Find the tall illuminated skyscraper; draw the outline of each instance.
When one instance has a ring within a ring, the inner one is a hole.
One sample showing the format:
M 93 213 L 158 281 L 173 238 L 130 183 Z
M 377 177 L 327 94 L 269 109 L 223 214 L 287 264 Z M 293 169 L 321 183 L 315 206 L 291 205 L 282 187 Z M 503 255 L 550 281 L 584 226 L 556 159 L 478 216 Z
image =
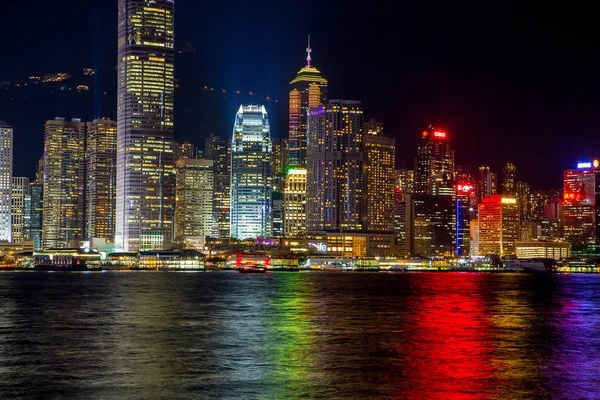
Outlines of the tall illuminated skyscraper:
M 216 231 L 212 234 L 220 238 L 226 238 L 230 236 L 230 219 L 231 185 L 231 141 L 212 134 L 205 140 L 205 158 L 213 161 L 214 180 L 213 201 L 213 218 L 216 223 Z
M 290 168 L 285 179 L 284 196 L 284 235 L 288 237 L 298 237 L 306 233 L 306 204 L 307 182 L 307 170 L 303 168 Z
M 501 256 L 512 255 L 516 255 L 516 242 L 520 240 L 520 224 L 518 200 L 510 196 L 494 195 L 486 198 L 479 204 L 478 219 L 478 249 L 479 255 L 484 256 L 490 254 Z
M 117 146 L 117 122 L 109 119 L 97 119 L 87 124 L 86 165 L 86 238 L 103 238 L 110 242 L 114 241 L 116 216 Z
M 328 105 L 311 110 L 309 117 L 308 159 L 307 178 L 307 231 L 362 231 L 364 220 L 363 196 L 364 176 L 362 168 L 363 126 L 363 111 L 360 101 L 331 100 Z
M 12 169 L 13 147 L 13 131 L 12 127 L 0 120 L 0 241 L 5 241 L 10 242 L 12 234 L 11 221 L 12 195 L 11 184 L 12 186 Z
M 166 248 L 172 241 L 175 198 L 174 145 L 173 138 L 174 108 L 174 0 L 118 0 L 118 94 L 117 211 L 115 243 L 116 248 L 126 250 Z
M 415 159 L 415 194 L 437 195 L 454 196 L 454 173 L 455 169 L 454 152 L 450 146 L 450 141 L 447 132 L 435 128 L 431 126 L 423 132 L 417 141 L 417 155 Z
M 42 242 L 43 207 L 43 192 L 44 188 L 43 179 L 43 174 L 41 182 L 36 181 L 30 185 L 31 199 L 31 205 L 29 211 L 30 215 L 28 239 L 34 241 L 34 250 L 39 250 L 43 249 Z
M 42 242 L 43 248 L 63 248 L 73 246 L 76 241 L 84 238 L 85 215 L 85 142 L 87 131 L 87 124 L 78 119 L 67 121 L 63 118 L 57 118 L 46 122 L 45 126 L 44 159 L 43 221 Z
M 272 146 L 270 136 L 270 127 L 267 112 L 264 106 L 254 105 L 242 105 L 237 112 L 233 130 L 233 137 L 231 151 L 231 220 L 230 225 L 231 237 L 241 239 L 268 237 L 272 235 L 271 195 L 272 191 L 272 175 L 271 168 Z
M 307 51 L 307 65 L 299 71 L 296 77 L 290 83 L 289 108 L 289 134 L 288 149 L 289 153 L 287 162 L 289 166 L 302 167 L 306 167 L 308 115 L 310 109 L 326 104 L 327 100 L 327 90 L 328 82 L 315 67 L 311 65 L 311 58 L 310 35 Z
M 12 177 L 12 212 L 12 241 L 18 243 L 23 242 L 28 237 L 29 217 L 27 211 L 27 206 L 31 202 L 30 193 L 30 187 L 29 178 L 25 177 Z
M 480 166 L 479 169 L 480 174 L 479 187 L 479 201 L 486 197 L 489 197 L 493 195 L 498 193 L 497 179 L 497 175 L 491 172 L 489 166 Z
M 597 211 L 598 207 L 596 189 L 597 186 L 600 181 L 600 170 L 593 167 L 591 163 L 579 163 L 579 168 L 564 171 L 564 204 L 563 208 L 564 222 L 564 232 L 565 240 L 573 244 L 593 244 L 597 242 L 599 236 L 598 219 Z
M 367 232 L 394 232 L 394 199 L 396 178 L 395 161 L 395 152 L 396 148 L 395 139 L 384 136 L 383 124 L 373 120 L 364 124 L 363 149 L 364 197 L 363 204 L 364 228 Z
M 204 245 L 205 237 L 211 235 L 214 223 L 213 214 L 213 184 L 214 180 L 213 167 L 213 161 L 204 159 L 182 159 L 177 162 L 177 173 L 176 177 L 177 183 L 176 210 L 175 235 L 178 240 Z

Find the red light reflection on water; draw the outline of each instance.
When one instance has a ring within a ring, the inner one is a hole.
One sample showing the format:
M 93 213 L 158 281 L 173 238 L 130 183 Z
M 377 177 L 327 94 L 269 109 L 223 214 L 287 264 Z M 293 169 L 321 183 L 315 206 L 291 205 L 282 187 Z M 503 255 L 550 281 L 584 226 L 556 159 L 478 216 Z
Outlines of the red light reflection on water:
M 410 340 L 398 341 L 398 352 L 403 354 L 402 361 L 398 365 L 406 382 L 393 396 L 400 398 L 423 399 L 484 399 L 497 394 L 498 381 L 494 377 L 494 366 L 492 360 L 492 349 L 491 324 L 487 317 L 486 307 L 479 278 L 472 275 L 462 277 L 452 273 L 446 274 L 430 274 L 427 279 L 414 279 L 411 283 L 411 291 L 413 295 L 408 298 L 407 312 L 405 319 L 405 327 L 400 327 L 401 331 L 412 334 Z

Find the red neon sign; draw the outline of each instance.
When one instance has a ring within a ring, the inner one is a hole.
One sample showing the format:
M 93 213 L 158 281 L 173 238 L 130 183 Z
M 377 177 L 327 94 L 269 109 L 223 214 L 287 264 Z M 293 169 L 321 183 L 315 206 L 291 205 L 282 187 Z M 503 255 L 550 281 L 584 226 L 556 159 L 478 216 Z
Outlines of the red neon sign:
M 434 137 L 439 138 L 446 138 L 447 136 L 448 135 L 444 132 L 440 131 L 434 131 L 433 134 Z
M 457 188 L 457 192 L 469 193 L 470 192 L 473 190 L 473 186 L 469 185 L 458 185 Z

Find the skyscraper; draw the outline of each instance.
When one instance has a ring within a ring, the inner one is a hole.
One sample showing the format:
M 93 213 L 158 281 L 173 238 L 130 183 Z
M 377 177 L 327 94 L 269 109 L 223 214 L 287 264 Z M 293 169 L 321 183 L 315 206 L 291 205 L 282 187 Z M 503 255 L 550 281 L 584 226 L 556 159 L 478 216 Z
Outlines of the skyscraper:
M 29 236 L 27 231 L 29 227 L 29 216 L 27 212 L 27 205 L 30 204 L 30 189 L 29 178 L 25 177 L 12 177 L 12 208 L 11 212 L 12 216 L 12 241 L 18 243 L 22 242 Z
M 117 213 L 115 241 L 117 249 L 129 250 L 165 248 L 172 242 L 175 195 L 174 149 L 173 140 L 174 103 L 174 0 L 119 0 L 118 16 L 118 92 Z
M 455 235 L 456 239 L 456 256 L 460 257 L 469 255 L 470 251 L 471 212 L 472 197 L 475 197 L 473 182 L 468 180 L 462 180 L 457 182 L 456 191 L 456 208 L 455 212 L 456 216 L 456 231 Z
M 86 163 L 86 238 L 103 238 L 110 242 L 114 241 L 116 216 L 117 146 L 117 123 L 108 119 L 97 119 L 87 124 Z
M 563 208 L 564 222 L 564 232 L 565 240 L 573 244 L 593 244 L 597 242 L 598 238 L 597 200 L 596 189 L 599 181 L 597 177 L 600 173 L 600 170 L 593 168 L 591 164 L 584 163 L 580 163 L 580 168 L 564 171 L 564 204 Z
M 231 152 L 231 220 L 230 225 L 231 237 L 241 239 L 268 237 L 272 235 L 271 195 L 272 191 L 272 183 L 271 160 L 272 148 L 270 136 L 270 127 L 267 112 L 264 106 L 256 105 L 242 105 L 237 112 L 234 125 Z
M 454 152 L 450 145 L 450 140 L 448 134 L 444 131 L 430 126 L 427 130 L 423 131 L 421 136 L 417 139 L 417 155 L 415 161 L 415 194 L 439 195 L 454 196 Z
M 407 196 L 406 208 L 407 212 L 407 240 L 409 243 L 408 250 L 411 255 L 430 256 L 450 256 L 454 254 L 456 241 L 455 232 L 456 221 L 455 206 L 453 196 L 435 195 L 411 194 Z
M 394 214 L 394 198 L 396 178 L 395 161 L 395 152 L 396 146 L 394 138 L 384 137 L 383 124 L 371 120 L 364 125 L 363 148 L 363 156 L 364 186 L 363 190 L 364 198 L 363 203 L 364 229 L 368 232 L 384 232 L 389 233 L 394 232 L 394 219 L 390 217 Z
M 309 117 L 308 161 L 307 176 L 307 231 L 362 231 L 364 220 L 363 216 L 364 210 L 363 205 L 364 175 L 362 170 L 363 110 L 359 101 L 331 100 L 327 106 L 322 106 L 311 111 Z
M 10 243 L 12 230 L 11 225 L 12 192 L 11 188 L 12 180 L 13 135 L 13 131 L 12 127 L 0 120 L 0 241 L 6 241 Z
M 68 122 L 63 118 L 56 118 L 53 120 L 47 121 L 45 125 L 44 160 L 43 221 L 42 244 L 43 248 L 63 248 L 75 245 L 74 241 L 84 239 L 85 213 L 85 141 L 87 130 L 87 124 L 78 119 L 73 119 Z
M 219 238 L 226 238 L 230 236 L 230 218 L 231 184 L 231 141 L 212 134 L 205 140 L 205 158 L 213 161 L 214 180 L 213 201 L 213 218 L 216 223 L 216 230 L 213 234 Z
M 30 185 L 31 199 L 31 205 L 29 210 L 30 214 L 29 231 L 29 239 L 34 241 L 34 250 L 39 250 L 43 249 L 42 242 L 43 207 L 43 175 L 41 183 L 37 181 Z
M 289 168 L 285 181 L 284 196 L 284 235 L 287 237 L 298 237 L 306 233 L 306 204 L 307 182 L 307 170 L 303 168 Z
M 176 179 L 177 183 L 175 235 L 178 240 L 204 245 L 205 236 L 210 236 L 214 228 L 213 209 L 213 187 L 214 177 L 212 160 L 187 158 L 179 160 L 177 164 L 177 172 Z
M 517 199 L 509 196 L 495 195 L 484 198 L 479 206 L 478 233 L 478 247 L 479 255 L 484 256 L 490 254 L 501 256 L 512 255 L 516 255 L 516 242 L 520 240 L 520 230 L 519 207 Z
M 310 109 L 326 104 L 327 100 L 327 88 L 328 82 L 315 67 L 311 65 L 311 59 L 310 36 L 307 51 L 307 65 L 299 71 L 295 79 L 290 82 L 289 109 L 289 118 L 288 165 L 298 167 L 306 167 L 307 135 L 308 114 Z
M 491 172 L 489 166 L 480 166 L 479 169 L 480 174 L 479 187 L 479 201 L 486 197 L 489 197 L 493 195 L 498 193 L 497 186 L 497 175 Z
M 508 162 L 504 167 L 503 172 L 503 179 L 502 190 L 504 195 L 510 195 L 514 197 L 517 196 L 517 189 L 516 170 L 516 166 L 512 162 Z
M 175 143 L 175 162 L 176 162 L 182 159 L 192 159 L 196 158 L 196 147 L 191 143 L 186 141 L 182 143 Z

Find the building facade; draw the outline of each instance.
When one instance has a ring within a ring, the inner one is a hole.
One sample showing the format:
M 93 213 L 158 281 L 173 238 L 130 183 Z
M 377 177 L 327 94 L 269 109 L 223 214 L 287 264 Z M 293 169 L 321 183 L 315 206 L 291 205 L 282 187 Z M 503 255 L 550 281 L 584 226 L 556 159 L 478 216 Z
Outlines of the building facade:
M 31 207 L 31 199 L 29 178 L 25 177 L 12 177 L 12 208 L 11 212 L 12 216 L 12 241 L 18 243 L 22 242 L 27 239 L 29 235 L 30 215 L 27 211 L 27 207 Z
M 87 124 L 86 165 L 86 238 L 103 238 L 110 242 L 114 241 L 116 216 L 117 168 L 117 122 L 109 119 L 97 119 Z
M 12 171 L 13 149 L 13 128 L 3 121 L 0 121 L 0 241 L 10 242 L 12 239 L 11 215 L 12 205 Z
M 450 145 L 450 139 L 448 133 L 430 126 L 427 130 L 423 131 L 417 142 L 417 155 L 415 159 L 415 175 L 414 190 L 415 194 L 428 195 L 441 195 L 454 197 L 454 172 L 455 168 L 454 153 Z
M 504 166 L 503 173 L 502 193 L 505 195 L 510 195 L 516 198 L 518 193 L 517 191 L 516 166 L 512 162 L 509 162 Z
M 231 141 L 212 134 L 211 133 L 205 142 L 205 158 L 213 161 L 214 180 L 213 197 L 213 218 L 216 223 L 216 231 L 212 235 L 219 238 L 226 238 L 230 236 L 231 176 Z
M 44 155 L 44 182 L 42 246 L 46 248 L 64 248 L 73 246 L 75 242 L 84 238 L 85 216 L 85 144 L 87 132 L 87 124 L 78 119 L 67 121 L 63 118 L 56 118 L 46 122 L 45 128 Z
M 230 231 L 231 237 L 242 240 L 244 239 L 262 237 L 267 238 L 272 236 L 272 185 L 271 158 L 272 148 L 270 136 L 270 128 L 267 111 L 264 106 L 254 105 L 241 105 L 237 113 L 234 125 L 231 152 L 231 210 Z
M 290 82 L 289 105 L 289 125 L 288 156 L 287 165 L 297 167 L 305 168 L 307 161 L 307 144 L 308 118 L 309 110 L 327 103 L 327 90 L 328 82 L 315 67 L 311 65 L 311 56 L 310 39 L 307 51 L 307 65 L 299 71 L 296 77 Z
M 210 236 L 214 229 L 215 222 L 213 218 L 213 192 L 214 180 L 213 161 L 204 159 L 188 159 L 179 159 L 177 166 L 176 183 L 177 181 L 175 224 L 175 236 L 178 241 L 183 242 L 204 243 L 205 237 Z
M 118 128 L 117 177 L 117 215 L 115 241 L 116 248 L 128 251 L 165 248 L 172 242 L 175 199 L 174 145 L 173 138 L 174 104 L 174 0 L 118 0 L 118 91 L 117 106 Z
M 44 191 L 43 176 L 41 182 L 36 181 L 30 185 L 31 201 L 31 206 L 26 210 L 30 213 L 29 222 L 28 239 L 33 241 L 34 245 L 34 250 L 38 251 L 43 248 L 42 243 L 43 210 L 43 195 Z
M 483 199 L 479 206 L 478 233 L 478 255 L 483 256 L 490 254 L 501 256 L 516 255 L 516 244 L 520 239 L 520 226 L 519 207 L 517 199 L 509 196 L 494 195 Z
M 407 238 L 410 256 L 450 256 L 454 255 L 456 238 L 455 228 L 456 224 L 455 204 L 452 196 L 440 196 L 417 194 L 409 194 L 406 201 L 407 217 Z
M 284 190 L 284 235 L 287 237 L 300 237 L 306 233 L 306 204 L 307 182 L 307 170 L 303 168 L 290 168 L 287 173 Z
M 593 167 L 592 163 L 580 163 L 578 168 L 564 171 L 564 192 L 563 197 L 564 235 L 565 240 L 573 244 L 593 244 L 597 243 L 599 230 L 597 201 L 600 194 L 600 190 L 596 190 L 599 180 L 600 174 L 600 170 Z M 547 202 L 548 198 L 546 197 L 544 202 L 544 206 Z M 543 205 L 541 209 L 543 213 Z

